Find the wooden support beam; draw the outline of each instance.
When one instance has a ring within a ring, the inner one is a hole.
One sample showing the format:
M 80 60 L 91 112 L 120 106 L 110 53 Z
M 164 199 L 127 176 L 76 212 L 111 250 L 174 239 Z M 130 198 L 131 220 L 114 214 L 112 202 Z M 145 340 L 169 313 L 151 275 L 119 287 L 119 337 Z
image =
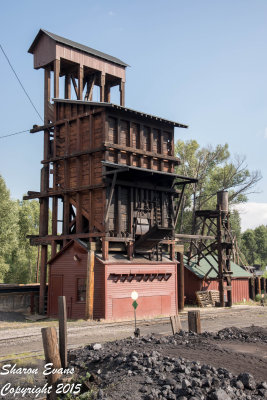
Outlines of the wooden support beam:
M 67 317 L 66 300 L 65 296 L 59 296 L 58 299 L 58 307 L 59 329 L 59 350 L 61 362 L 61 364 L 63 368 L 67 368 Z
M 44 122 L 45 124 L 49 123 L 49 106 L 51 95 L 51 80 L 50 67 L 46 67 L 44 71 Z
M 194 332 L 198 334 L 201 334 L 201 328 L 200 311 L 198 310 L 196 311 L 189 311 L 188 314 L 188 330 L 192 332 Z
M 101 73 L 100 82 L 100 102 L 104 102 L 105 100 L 105 73 Z
M 52 190 L 44 192 L 39 192 L 39 195 L 38 193 L 26 196 L 22 196 L 24 200 L 28 200 L 38 198 L 43 199 L 41 198 L 46 198 L 56 196 L 61 197 L 66 194 L 74 194 L 78 191 L 81 192 L 86 191 L 90 191 L 94 189 L 106 188 L 106 184 L 94 184 L 96 185 L 91 185 L 83 186 L 79 188 L 63 189 L 59 189 L 55 191 Z
M 55 59 L 54 62 L 54 98 L 59 98 L 59 84 L 60 66 L 60 61 L 59 59 Z
M 64 95 L 65 99 L 71 99 L 71 79 L 70 74 L 67 74 L 65 77 L 65 88 Z
M 129 261 L 130 259 L 130 262 L 133 258 L 134 243 L 133 242 L 129 242 L 127 246 L 127 255 Z
M 104 219 L 105 224 L 106 224 L 108 220 L 108 216 L 111 203 L 113 198 L 115 185 L 116 183 L 117 175 L 116 171 L 113 176 L 112 183 L 110 190 L 108 201 L 107 207 Z
M 84 85 L 83 87 L 84 71 L 83 66 L 79 65 L 78 68 L 78 100 L 83 100 L 83 89 Z
M 106 83 L 105 86 L 105 96 L 104 101 L 106 102 L 110 102 L 110 85 Z
M 223 307 L 225 306 L 224 295 L 224 288 L 223 269 L 222 246 L 222 236 L 221 238 L 222 232 L 222 221 L 221 210 L 219 210 L 219 213 L 217 219 L 217 242 L 218 262 L 218 278 L 219 284 L 220 302 L 220 306 Z
M 121 206 L 121 186 L 117 186 L 117 196 L 116 200 L 117 204 L 117 216 L 116 220 L 117 224 L 116 228 L 116 232 L 118 236 L 121 236 L 122 227 L 122 223 Z
M 85 315 L 85 319 L 93 319 L 94 299 L 94 271 L 95 255 L 95 251 L 93 250 L 92 243 L 90 243 L 91 248 L 88 252 L 87 263 L 87 267 L 86 288 L 86 296 Z
M 102 243 L 102 256 L 104 261 L 108 260 L 109 246 L 109 242 L 103 238 Z
M 125 107 L 125 81 L 124 83 L 121 79 L 120 84 L 120 105 L 123 107 Z
M 79 92 L 77 84 L 75 79 L 73 75 L 71 73 L 71 80 L 73 85 L 73 89 L 74 88 L 77 99 L 79 98 Z

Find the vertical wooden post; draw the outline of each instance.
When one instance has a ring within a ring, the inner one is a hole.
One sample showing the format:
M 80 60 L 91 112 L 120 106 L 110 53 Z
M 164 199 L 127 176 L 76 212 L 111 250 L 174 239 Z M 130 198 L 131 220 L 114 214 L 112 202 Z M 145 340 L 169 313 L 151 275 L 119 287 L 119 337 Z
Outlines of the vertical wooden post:
M 220 207 L 218 207 L 219 213 L 217 220 L 217 230 L 218 250 L 218 273 L 219 287 L 220 303 L 220 307 L 224 307 L 225 306 L 224 295 L 224 288 L 223 269 L 223 265 L 222 250 L 221 237 L 222 225 L 221 221 L 222 215 Z
M 183 256 L 183 252 L 177 252 L 177 258 L 178 264 L 177 266 L 178 272 L 177 276 L 178 280 L 178 286 L 177 284 L 178 290 L 178 310 L 181 311 L 184 309 L 184 269 Z
M 78 70 L 78 100 L 83 100 L 83 83 L 84 71 L 83 66 L 79 65 Z
M 65 94 L 64 92 L 65 99 L 71 99 L 71 78 L 69 74 L 65 76 Z
M 63 368 L 67 368 L 67 317 L 66 304 L 66 300 L 65 296 L 60 296 L 58 297 L 59 323 L 59 348 L 61 363 Z
M 100 82 L 100 102 L 104 102 L 105 100 L 105 73 L 101 73 Z
M 54 59 L 54 98 L 58 98 L 59 96 L 59 83 L 60 65 L 60 60 L 56 59 L 55 61 Z
M 188 314 L 188 330 L 199 334 L 201 333 L 201 325 L 200 316 L 200 312 L 199 310 L 197 311 L 189 311 Z
M 170 258 L 173 262 L 175 259 L 175 245 L 173 242 L 170 246 Z
M 105 84 L 105 96 L 104 101 L 106 102 L 110 102 L 110 86 L 111 85 Z
M 54 369 L 60 369 L 61 365 L 58 345 L 56 329 L 53 327 L 48 328 L 43 328 L 41 329 L 44 351 L 45 359 L 46 363 L 52 363 Z M 48 385 L 52 385 L 53 387 L 52 393 L 46 397 L 52 400 L 56 400 L 55 386 L 57 382 L 61 375 L 57 373 L 52 375 L 52 374 L 47 375 Z
M 102 240 L 102 256 L 104 261 L 108 260 L 109 246 L 109 241 L 104 238 Z
M 48 114 L 48 105 L 50 101 L 51 95 L 51 84 L 50 75 L 51 77 L 50 71 L 50 67 L 46 67 L 44 73 L 44 122 L 46 125 L 49 121 Z
M 120 104 L 123 108 L 125 105 L 125 81 L 124 83 L 121 79 L 120 84 Z
M 85 319 L 93 319 L 94 297 L 94 274 L 95 252 L 95 243 L 91 242 L 90 244 L 90 248 L 88 252 L 87 265 L 86 289 L 86 298 L 85 315 Z
M 256 280 L 253 276 L 251 279 L 251 286 L 252 296 L 252 300 L 255 300 L 255 294 L 256 296 L 255 288 Z
M 257 289 L 258 293 L 256 294 L 261 294 L 261 278 L 259 277 L 257 277 L 258 287 L 258 291 Z
M 134 243 L 131 241 L 130 241 L 127 246 L 127 255 L 129 260 L 132 260 L 133 258 L 133 253 Z

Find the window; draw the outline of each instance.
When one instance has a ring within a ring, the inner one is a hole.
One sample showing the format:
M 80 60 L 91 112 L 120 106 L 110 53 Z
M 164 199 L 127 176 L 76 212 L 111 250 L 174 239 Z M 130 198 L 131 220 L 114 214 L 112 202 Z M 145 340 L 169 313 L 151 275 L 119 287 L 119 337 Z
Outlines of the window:
M 86 279 L 84 278 L 77 278 L 77 302 L 85 302 L 86 298 Z

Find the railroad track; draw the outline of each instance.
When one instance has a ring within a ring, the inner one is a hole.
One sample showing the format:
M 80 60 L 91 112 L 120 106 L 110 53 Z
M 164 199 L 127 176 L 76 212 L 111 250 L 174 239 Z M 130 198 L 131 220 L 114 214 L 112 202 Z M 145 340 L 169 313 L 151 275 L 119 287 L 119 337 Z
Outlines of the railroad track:
M 93 324 L 81 326 L 69 326 L 68 331 L 68 336 L 71 337 L 79 336 L 80 332 L 81 334 L 85 331 L 96 328 L 101 327 L 101 330 L 105 330 L 113 328 L 126 327 L 133 326 L 133 321 L 124 321 L 120 322 L 113 322 L 101 324 L 102 325 Z M 41 339 L 41 329 L 31 334 L 14 336 L 15 337 L 3 338 L 0 339 L 0 346 L 9 346 L 24 339 L 33 340 L 35 341 Z M 36 358 L 43 356 L 43 351 L 37 350 L 29 350 L 29 355 L 21 356 L 21 354 L 25 353 L 25 350 L 17 353 L 12 353 L 12 357 L 7 356 L 6 358 L 0 359 L 0 363 L 14 360 L 19 359 Z M 147 326 L 147 327 L 151 326 L 169 324 L 169 317 L 161 317 L 151 320 L 144 320 L 138 321 L 138 327 Z M 222 316 L 226 314 L 230 315 L 241 314 L 239 313 L 246 310 L 244 309 L 240 310 L 231 310 L 229 314 L 229 310 L 220 310 L 217 314 L 209 313 L 204 313 L 200 316 L 202 320 L 212 319 L 213 320 L 218 317 L 218 314 Z M 73 349 L 85 346 L 86 342 L 78 345 L 72 344 L 68 344 L 68 349 Z M 180 315 L 181 322 L 185 322 L 187 319 L 187 312 Z M 103 340 L 98 339 L 97 341 L 101 343 L 107 342 Z M 94 341 L 87 338 L 92 342 Z M 167 334 L 165 331 L 163 334 Z

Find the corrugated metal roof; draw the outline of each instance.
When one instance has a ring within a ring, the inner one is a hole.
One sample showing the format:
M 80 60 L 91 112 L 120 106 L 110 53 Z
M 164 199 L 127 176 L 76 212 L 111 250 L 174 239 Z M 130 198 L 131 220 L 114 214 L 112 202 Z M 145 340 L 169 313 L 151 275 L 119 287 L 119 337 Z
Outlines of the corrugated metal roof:
M 184 266 L 193 273 L 199 278 L 202 279 L 208 272 L 207 278 L 208 278 L 212 279 L 217 278 L 217 274 L 213 269 L 209 272 L 211 268 L 210 264 L 204 258 L 200 261 L 199 265 L 195 262 L 191 261 L 188 265 L 188 261 L 186 256 L 184 256 Z M 233 272 L 232 277 L 235 278 L 248 277 L 252 277 L 252 275 L 240 266 L 231 261 L 231 271 Z M 209 261 L 218 272 L 218 264 L 211 255 L 207 256 L 207 257 Z
M 188 125 L 182 124 L 181 123 L 169 120 L 153 115 L 149 114 L 129 108 L 124 107 L 116 104 L 104 102 L 96 102 L 80 100 L 53 98 L 52 100 L 55 102 L 70 103 L 74 103 L 87 105 L 109 107 L 115 109 L 120 110 L 131 113 L 137 114 L 142 117 L 153 119 L 157 121 L 162 122 L 173 125 L 173 126 L 183 128 L 188 128 Z
M 121 60 L 117 58 L 89 47 L 73 41 L 57 35 L 53 33 L 47 31 L 43 29 L 40 29 L 38 33 L 28 51 L 29 53 L 33 54 L 33 50 L 42 34 L 44 34 L 48 36 L 52 39 L 59 43 L 61 43 L 73 48 L 77 49 L 100 58 L 114 63 L 122 66 L 125 67 L 130 66 Z

